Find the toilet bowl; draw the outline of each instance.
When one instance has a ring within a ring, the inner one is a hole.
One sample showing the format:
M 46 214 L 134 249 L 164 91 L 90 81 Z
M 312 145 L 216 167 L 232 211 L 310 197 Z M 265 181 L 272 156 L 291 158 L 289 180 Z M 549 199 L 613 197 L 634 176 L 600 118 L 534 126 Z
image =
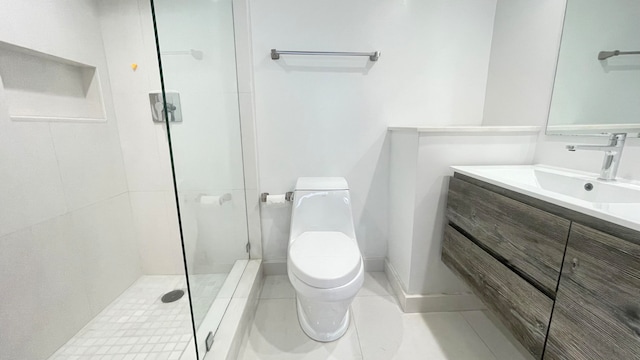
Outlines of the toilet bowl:
M 317 341 L 326 342 L 337 340 L 347 331 L 350 323 L 350 304 L 364 282 L 364 265 L 355 235 L 348 184 L 344 178 L 298 178 L 294 192 L 291 225 L 287 262 L 288 276 L 296 292 L 297 309 L 300 326 L 309 337 Z

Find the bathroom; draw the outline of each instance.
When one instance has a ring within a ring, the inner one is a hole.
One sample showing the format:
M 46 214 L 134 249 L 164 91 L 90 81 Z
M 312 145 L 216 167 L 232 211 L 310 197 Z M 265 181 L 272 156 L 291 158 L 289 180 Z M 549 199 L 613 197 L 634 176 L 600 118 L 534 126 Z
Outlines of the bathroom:
M 0 241 L 0 359 L 554 359 L 631 359 L 640 354 L 636 300 L 640 293 L 638 246 L 640 242 L 640 167 L 638 80 L 640 63 L 637 22 L 640 6 L 638 0 L 328 0 L 323 2 L 304 0 L 4 0 L 0 19 Z M 304 293 L 331 286 L 311 286 L 303 268 L 316 259 L 321 273 L 349 263 L 349 290 L 334 308 L 316 301 L 328 292 Z M 571 275 L 591 275 L 591 264 L 608 265 L 617 272 L 603 277 L 617 289 L 598 285 L 567 306 L 567 298 L 583 284 Z M 320 238 L 312 252 L 294 251 L 292 238 L 301 237 L 306 229 L 340 231 L 340 237 Z M 323 338 L 314 332 L 323 320 L 304 322 L 318 314 L 339 324 Z M 582 253 L 574 238 L 592 242 L 604 260 Z M 346 226 L 343 230 L 322 228 L 321 219 Z M 305 213 L 315 200 L 336 202 Z M 610 148 L 586 152 L 578 146 L 605 146 L 611 140 Z M 550 248 L 537 262 L 525 256 Z M 600 60 L 598 51 L 621 52 Z M 625 133 L 627 138 L 608 139 L 608 133 Z M 480 273 L 497 269 L 505 278 Z M 562 239 L 544 247 L 556 233 Z

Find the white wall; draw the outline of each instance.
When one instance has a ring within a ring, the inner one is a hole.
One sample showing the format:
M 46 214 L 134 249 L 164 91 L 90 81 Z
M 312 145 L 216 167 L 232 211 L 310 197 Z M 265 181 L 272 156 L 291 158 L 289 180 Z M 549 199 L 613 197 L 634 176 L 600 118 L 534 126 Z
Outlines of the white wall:
M 520 132 L 516 128 L 511 132 L 504 133 L 464 131 L 458 129 L 450 132 L 418 132 L 414 130 L 391 130 L 391 160 L 390 189 L 391 193 L 390 210 L 391 229 L 389 241 L 389 263 L 397 273 L 404 291 L 410 294 L 444 294 L 453 295 L 467 292 L 468 288 L 452 274 L 440 259 L 446 200 L 447 176 L 453 175 L 451 165 L 532 164 L 537 136 L 537 131 Z
M 34 1 L 6 2 L 0 15 L 0 40 L 96 67 L 102 84 L 107 121 L 89 123 L 67 122 L 18 122 L 9 119 L 5 98 L 0 98 L 0 263 L 0 285 L 2 289 L 0 315 L 0 359 L 44 359 L 54 351 L 133 282 L 141 273 L 123 160 L 110 90 L 110 84 L 96 6 L 92 1 Z
M 545 126 L 547 119 L 563 23 L 565 0 L 498 0 L 497 4 L 486 93 L 483 121 L 483 125 L 526 125 Z
M 366 258 L 385 258 L 388 233 L 388 155 L 387 126 L 392 123 L 419 123 L 436 125 L 480 124 L 483 105 L 495 6 L 495 0 L 417 1 L 383 0 L 368 1 L 252 0 L 251 7 L 259 161 L 261 191 L 276 194 L 291 190 L 297 178 L 303 176 L 344 176 L 350 183 L 356 229 L 361 249 Z M 290 207 L 274 209 L 262 208 L 263 256 L 267 261 L 285 261 L 290 219 Z M 274 62 L 268 55 L 271 48 L 291 50 L 360 51 L 382 50 L 380 61 L 373 63 L 364 58 L 286 57 Z

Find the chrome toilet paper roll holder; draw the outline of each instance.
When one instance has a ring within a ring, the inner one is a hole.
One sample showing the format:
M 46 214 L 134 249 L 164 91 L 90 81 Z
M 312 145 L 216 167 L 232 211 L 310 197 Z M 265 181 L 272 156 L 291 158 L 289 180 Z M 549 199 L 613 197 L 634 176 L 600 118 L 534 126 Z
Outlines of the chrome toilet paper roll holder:
M 293 192 L 291 191 L 285 193 L 285 200 L 289 202 L 293 201 Z M 271 195 L 270 194 L 266 192 L 265 193 L 261 193 L 260 198 L 260 202 L 261 202 L 265 203 L 267 200 L 267 196 Z

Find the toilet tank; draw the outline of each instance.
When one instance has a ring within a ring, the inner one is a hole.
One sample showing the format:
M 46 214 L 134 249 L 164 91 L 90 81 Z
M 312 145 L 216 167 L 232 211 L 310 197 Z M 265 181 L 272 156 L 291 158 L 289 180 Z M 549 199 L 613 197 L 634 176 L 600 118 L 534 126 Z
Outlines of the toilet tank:
M 292 209 L 290 239 L 294 239 L 305 231 L 339 231 L 350 237 L 355 238 L 352 210 L 348 184 L 344 178 L 316 177 L 312 178 L 299 178 L 296 183 Z

